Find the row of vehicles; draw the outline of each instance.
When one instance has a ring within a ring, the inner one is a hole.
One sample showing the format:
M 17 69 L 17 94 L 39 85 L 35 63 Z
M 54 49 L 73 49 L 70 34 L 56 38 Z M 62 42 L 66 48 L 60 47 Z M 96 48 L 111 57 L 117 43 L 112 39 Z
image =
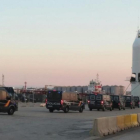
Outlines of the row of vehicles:
M 124 96 L 114 95 L 96 94 L 90 94 L 88 97 L 88 106 L 90 111 L 92 111 L 92 109 L 103 110 L 103 111 L 108 110 L 112 111 L 113 110 L 117 108 L 117 109 L 121 110 L 121 109 L 125 110 L 127 108 L 135 109 L 135 107 L 138 107 L 139 109 L 140 101 L 138 96 Z M 76 93 L 70 93 L 59 91 L 49 91 L 47 96 L 46 103 L 46 108 L 49 109 L 50 112 L 52 112 L 55 110 L 63 110 L 66 114 L 70 110 L 82 112 L 85 108 L 85 106 L 84 102 L 80 99 L 78 94 Z
M 88 97 L 88 106 L 90 111 L 92 111 L 92 109 L 103 110 L 103 111 L 108 110 L 112 111 L 113 110 L 116 108 L 120 110 L 123 109 L 124 111 L 126 107 L 128 107 L 132 109 L 135 109 L 135 107 L 140 107 L 140 100 L 138 96 L 124 96 L 114 95 L 96 94 L 90 94 Z M 85 108 L 85 104 L 77 93 L 71 93 L 59 91 L 48 91 L 46 102 L 46 108 L 49 109 L 50 112 L 52 112 L 55 110 L 62 110 L 66 113 L 70 111 L 68 110 L 79 111 L 81 114 Z M 15 111 L 19 110 L 18 109 L 18 102 L 15 97 L 16 97 L 14 92 L 13 88 L 9 87 L 0 87 L 0 112 L 6 112 L 10 115 L 13 115 Z
M 88 102 L 88 106 L 90 111 L 92 111 L 92 109 L 97 109 L 98 111 L 101 110 L 106 111 L 104 110 L 109 110 L 111 111 L 117 108 L 117 109 L 121 110 L 121 109 L 125 110 L 125 108 L 128 108 L 135 109 L 135 107 L 138 107 L 139 109 L 140 101 L 140 100 L 138 96 L 127 96 L 113 95 L 97 94 L 91 94 L 90 96 L 89 94 Z

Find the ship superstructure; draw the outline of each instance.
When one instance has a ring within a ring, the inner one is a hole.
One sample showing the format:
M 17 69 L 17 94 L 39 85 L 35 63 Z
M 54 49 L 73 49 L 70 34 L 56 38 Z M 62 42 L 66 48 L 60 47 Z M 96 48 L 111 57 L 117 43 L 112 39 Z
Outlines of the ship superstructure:
M 99 76 L 97 73 L 97 78 L 95 80 L 91 80 L 88 86 L 88 93 L 101 93 L 102 89 L 101 81 L 99 81 Z

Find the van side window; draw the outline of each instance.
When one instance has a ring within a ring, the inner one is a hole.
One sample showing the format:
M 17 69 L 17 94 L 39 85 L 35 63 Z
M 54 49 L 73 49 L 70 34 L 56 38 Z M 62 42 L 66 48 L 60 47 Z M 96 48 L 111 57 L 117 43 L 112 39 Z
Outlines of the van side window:
M 138 82 L 140 82 L 140 73 L 138 73 Z
M 6 91 L 2 90 L 0 90 L 0 100 L 6 100 L 7 95 Z

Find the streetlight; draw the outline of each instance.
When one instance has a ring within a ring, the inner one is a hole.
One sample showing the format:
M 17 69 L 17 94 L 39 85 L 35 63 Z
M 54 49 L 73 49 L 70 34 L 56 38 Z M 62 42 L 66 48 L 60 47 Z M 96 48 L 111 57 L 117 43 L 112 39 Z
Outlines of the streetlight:
M 33 104 L 34 102 L 34 90 L 33 92 Z

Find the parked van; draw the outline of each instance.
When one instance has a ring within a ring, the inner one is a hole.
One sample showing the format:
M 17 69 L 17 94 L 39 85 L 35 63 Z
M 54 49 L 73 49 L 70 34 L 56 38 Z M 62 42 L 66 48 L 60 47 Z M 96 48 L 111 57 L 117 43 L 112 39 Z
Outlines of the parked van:
M 19 110 L 18 109 L 18 104 L 17 103 L 12 97 L 6 90 L 5 88 L 1 87 L 0 88 L 0 112 L 8 113 L 9 115 L 13 115 L 15 111 Z
M 70 110 L 76 111 L 83 112 L 84 106 L 84 104 L 82 100 L 80 99 L 79 98 L 78 94 L 76 93 L 71 93 L 59 91 L 48 91 L 46 102 L 46 108 L 49 109 L 50 112 L 53 112 L 55 110 L 62 110 L 66 113 L 70 111 L 68 110 Z
M 135 109 L 135 105 L 134 98 L 133 96 L 123 96 L 123 97 L 125 101 L 125 107 L 128 107 L 132 109 Z
M 112 103 L 110 95 L 100 94 L 91 94 L 89 95 L 88 106 L 90 111 L 92 111 L 92 109 L 97 109 L 99 112 L 100 109 L 104 111 L 107 110 L 113 111 L 112 110 Z
M 112 107 L 113 109 L 116 108 L 120 110 L 122 109 L 125 110 L 125 102 L 123 97 L 119 95 L 110 95 L 111 97 L 112 103 Z
M 140 97 L 138 96 L 134 96 L 134 98 L 135 106 L 139 108 L 140 106 Z

